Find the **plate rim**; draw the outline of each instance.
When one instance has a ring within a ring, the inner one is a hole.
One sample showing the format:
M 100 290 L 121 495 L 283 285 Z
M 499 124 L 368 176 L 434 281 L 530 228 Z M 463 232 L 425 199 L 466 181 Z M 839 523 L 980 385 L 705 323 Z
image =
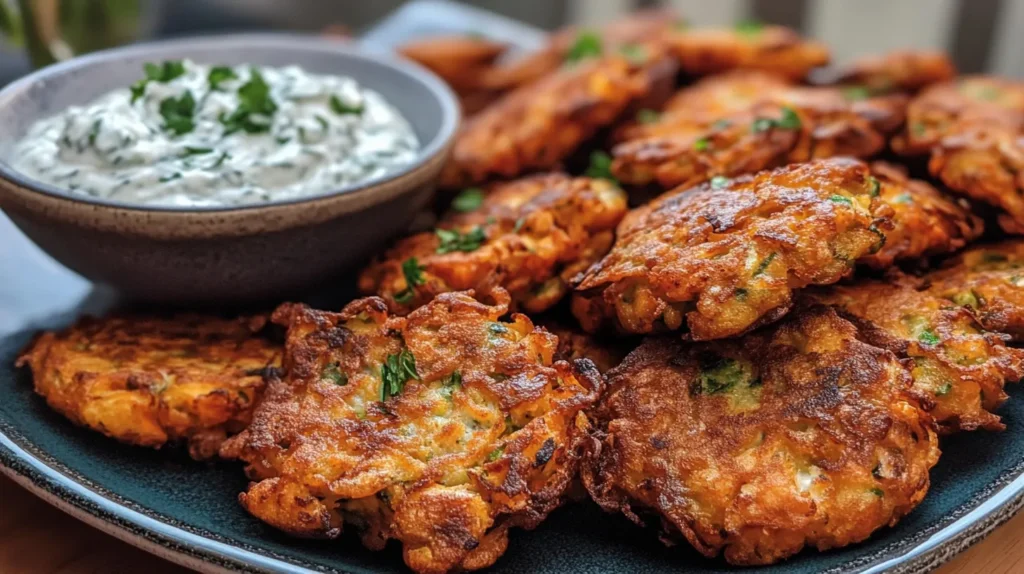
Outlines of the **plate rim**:
M 180 565 L 208 573 L 220 573 L 240 570 L 249 572 L 303 574 L 355 574 L 366 570 L 342 570 L 275 555 L 266 549 L 251 550 L 236 541 L 226 542 L 218 540 L 219 536 L 197 527 L 192 533 L 187 523 L 175 524 L 173 520 L 132 501 L 121 498 L 117 493 L 90 481 L 34 445 L 11 423 L 0 417 L 0 472 L 37 497 L 75 518 L 140 549 Z M 902 551 L 893 547 L 908 543 L 907 536 L 855 561 L 827 571 L 860 572 L 866 574 L 889 572 L 900 574 L 924 574 L 949 561 L 956 555 L 977 543 L 1024 508 L 1024 460 L 1020 460 L 951 512 L 949 521 L 939 521 L 924 530 Z

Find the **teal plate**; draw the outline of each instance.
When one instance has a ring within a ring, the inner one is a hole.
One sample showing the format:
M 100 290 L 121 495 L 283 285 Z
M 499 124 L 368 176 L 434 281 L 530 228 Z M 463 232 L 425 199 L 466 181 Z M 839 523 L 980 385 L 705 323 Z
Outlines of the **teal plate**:
M 352 534 L 333 541 L 292 540 L 248 516 L 237 502 L 237 495 L 247 484 L 239 466 L 230 463 L 206 464 L 193 462 L 180 450 L 155 451 L 121 445 L 95 433 L 76 427 L 50 410 L 32 390 L 29 372 L 12 367 L 16 354 L 31 338 L 25 331 L 0 341 L 0 456 L 0 469 L 46 500 L 93 525 L 165 558 L 205 571 L 306 572 L 405 572 L 396 543 L 379 553 L 365 551 Z M 896 527 L 882 530 L 866 543 L 823 553 L 807 551 L 784 563 L 760 569 L 729 568 L 723 561 L 705 559 L 687 546 L 663 547 L 653 531 L 634 526 L 618 515 L 605 515 L 592 503 L 578 503 L 558 510 L 535 531 L 514 531 L 508 551 L 490 571 L 554 573 L 581 572 L 756 572 L 760 574 L 836 572 L 925 572 L 953 556 L 1011 517 L 1024 503 L 1024 397 L 1010 400 L 1000 413 L 1010 430 L 1002 433 L 967 433 L 951 437 L 943 443 L 943 455 L 932 474 L 932 488 L 923 503 Z

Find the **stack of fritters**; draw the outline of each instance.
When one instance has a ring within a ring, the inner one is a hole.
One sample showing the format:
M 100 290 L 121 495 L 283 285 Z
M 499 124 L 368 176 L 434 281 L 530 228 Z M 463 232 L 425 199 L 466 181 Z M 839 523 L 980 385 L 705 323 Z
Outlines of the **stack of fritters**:
M 683 538 L 704 554 L 739 564 L 769 564 L 812 546 L 822 550 L 859 542 L 913 510 L 926 494 L 941 434 L 1005 428 L 997 409 L 1008 397 L 1003 387 L 1024 375 L 1024 282 L 1024 239 L 966 247 L 987 232 L 969 199 L 994 205 L 1004 230 L 988 229 L 990 237 L 1024 229 L 1023 166 L 1024 86 L 983 76 L 954 80 L 955 69 L 942 53 L 900 52 L 865 58 L 807 84 L 812 69 L 829 61 L 826 48 L 782 28 L 749 24 L 721 30 L 690 30 L 668 12 L 647 12 L 598 30 L 562 29 L 535 55 L 507 61 L 503 45 L 478 38 L 441 38 L 405 46 L 404 53 L 440 73 L 476 113 L 463 126 L 440 184 L 451 205 L 433 230 L 401 238 L 360 273 L 357 286 L 367 296 L 334 313 L 286 303 L 272 317 L 287 332 L 283 349 L 262 331 L 264 321 L 101 319 L 41 336 L 18 362 L 31 365 L 38 392 L 71 420 L 135 445 L 189 442 L 193 457 L 239 459 L 253 481 L 239 500 L 253 516 L 292 535 L 330 538 L 353 529 L 372 550 L 399 540 L 408 566 L 424 574 L 489 567 L 506 549 L 510 527 L 533 528 L 564 501 L 578 476 L 596 503 L 640 523 L 659 525 L 668 544 Z M 889 147 L 900 157 L 927 156 L 932 181 L 913 179 L 900 164 L 872 161 Z

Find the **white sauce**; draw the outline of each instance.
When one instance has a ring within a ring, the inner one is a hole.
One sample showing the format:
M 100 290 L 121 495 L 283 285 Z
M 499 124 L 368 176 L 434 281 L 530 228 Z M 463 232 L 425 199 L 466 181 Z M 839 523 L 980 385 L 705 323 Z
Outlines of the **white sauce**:
M 152 79 L 136 90 L 141 94 L 133 103 L 130 87 L 116 90 L 83 107 L 73 106 L 56 116 L 36 122 L 15 149 L 11 166 L 29 176 L 73 193 L 137 204 L 167 206 L 230 206 L 309 197 L 367 180 L 412 164 L 421 146 L 408 122 L 376 92 L 363 88 L 350 78 L 310 74 L 297 67 L 255 68 L 269 89 L 271 114 L 250 113 L 245 128 L 230 132 L 231 117 L 248 98 L 255 84 L 249 65 L 230 68 L 236 77 L 210 86 L 210 66 L 183 61 L 183 73 L 167 82 Z M 181 134 L 174 133 L 175 118 L 167 113 L 176 101 L 186 117 Z M 195 105 L 182 103 L 191 97 Z

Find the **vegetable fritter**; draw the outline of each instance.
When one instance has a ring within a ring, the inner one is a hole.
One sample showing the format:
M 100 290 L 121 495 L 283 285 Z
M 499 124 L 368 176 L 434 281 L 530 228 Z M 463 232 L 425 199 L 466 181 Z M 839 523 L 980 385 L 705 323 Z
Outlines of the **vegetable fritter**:
M 871 165 L 872 174 L 878 182 L 878 193 L 881 200 L 892 208 L 894 213 L 891 217 L 894 227 L 886 233 L 886 243 L 878 253 L 864 258 L 860 261 L 876 268 L 886 268 L 898 260 L 911 260 L 934 255 L 955 252 L 982 235 L 984 228 L 983 220 L 972 214 L 963 200 L 958 201 L 940 192 L 925 181 L 910 179 L 901 167 L 883 162 L 876 162 Z
M 693 29 L 677 30 L 668 40 L 671 50 L 680 63 L 681 70 L 689 74 L 699 76 L 718 73 L 736 69 L 750 69 L 768 72 L 790 80 L 797 81 L 803 79 L 811 69 L 827 64 L 830 58 L 829 51 L 823 44 L 803 38 L 791 29 L 748 22 L 737 25 L 734 29 Z
M 554 169 L 600 129 L 613 123 L 633 103 L 645 97 L 653 87 L 655 71 L 668 61 L 650 46 L 638 46 L 633 54 L 614 53 L 569 64 L 548 77 L 515 90 L 465 122 L 455 142 L 452 157 L 446 165 L 441 180 L 442 187 L 456 189 L 481 183 L 494 178 L 511 178 L 528 172 Z
M 573 322 L 542 318 L 537 323 L 559 338 L 555 356 L 556 360 L 563 360 L 571 362 L 577 359 L 590 359 L 602 374 L 619 365 L 627 354 L 637 345 L 629 339 L 606 337 L 584 332 Z
M 459 97 L 464 114 L 471 115 L 486 107 L 501 94 L 486 85 L 484 81 L 495 62 L 509 47 L 505 44 L 480 37 L 460 36 L 435 36 L 407 43 L 398 48 L 400 54 L 428 68 L 444 80 Z
M 694 189 L 678 189 L 630 212 L 619 226 L 613 250 L 578 279 L 572 309 L 586 331 L 594 332 L 608 324 L 628 333 L 670 332 L 688 325 L 690 337 L 700 341 L 733 336 L 778 319 L 790 309 L 793 289 L 833 283 L 850 273 L 857 260 L 882 248 L 892 210 L 876 197 L 874 180 L 866 163 L 844 158 L 836 158 L 785 167 L 731 180 L 717 179 Z
M 187 442 L 191 456 L 198 460 L 212 458 L 226 436 L 244 430 L 263 391 L 264 375 L 280 365 L 281 346 L 257 334 L 267 321 L 263 318 L 228 320 L 197 316 L 182 316 L 169 319 L 130 317 L 83 318 L 65 331 L 41 333 L 19 358 L 16 365 L 31 367 L 36 391 L 51 407 L 75 423 L 129 444 L 158 448 L 170 443 Z
M 769 564 L 791 556 L 807 546 L 824 550 L 859 542 L 884 525 L 893 525 L 923 500 L 929 486 L 929 469 L 938 461 L 939 451 L 934 423 L 912 391 L 909 375 L 892 353 L 858 341 L 855 327 L 826 308 L 796 311 L 781 323 L 736 340 L 691 345 L 672 338 L 650 338 L 609 375 L 609 391 L 593 414 L 597 430 L 582 477 L 593 498 L 608 511 L 620 511 L 639 524 L 648 515 L 664 529 L 668 543 L 683 537 L 707 557 L 723 553 L 729 563 L 746 565 Z
M 243 459 L 252 482 L 239 501 L 252 515 L 285 532 L 305 537 L 334 538 L 350 527 L 359 531 L 366 547 L 379 551 L 390 538 L 401 541 L 406 564 L 418 573 L 441 573 L 456 569 L 474 570 L 493 564 L 506 548 L 510 527 L 532 528 L 559 505 L 575 473 L 589 424 L 583 410 L 596 401 L 604 382 L 591 361 L 551 362 L 558 340 L 522 315 L 513 315 L 510 323 L 498 320 L 508 308 L 508 295 L 498 292 L 494 307 L 479 303 L 466 293 L 445 293 L 405 318 L 388 316 L 384 301 L 376 297 L 354 301 L 340 313 L 317 311 L 298 305 L 284 305 L 275 312 L 273 321 L 288 325 L 284 380 L 272 380 L 248 430 L 226 443 L 222 454 Z
M 944 433 L 973 429 L 1004 430 L 1004 426 L 993 412 L 1007 399 L 1003 384 L 1024 378 L 1024 351 L 1007 347 L 1001 336 L 984 330 L 970 312 L 930 293 L 922 291 L 908 278 L 896 275 L 885 281 L 861 281 L 851 285 L 837 286 L 811 291 L 809 295 L 814 301 L 835 306 L 842 315 L 861 327 L 862 340 L 891 351 L 907 361 L 917 391 L 924 394 L 933 405 L 931 413 Z
M 999 243 L 979 246 L 963 252 L 945 262 L 941 268 L 925 276 L 931 285 L 930 292 L 970 310 L 987 330 L 1009 334 L 1016 341 L 1024 341 L 1024 240 L 1012 240 Z
M 720 118 L 706 129 L 683 128 L 675 133 L 664 124 L 654 126 L 661 134 L 623 142 L 614 148 L 612 172 L 617 179 L 627 184 L 644 185 L 655 182 L 665 187 L 696 185 L 717 176 L 731 177 L 813 159 L 837 156 L 869 157 L 885 149 L 887 135 L 902 125 L 906 96 L 894 95 L 851 101 L 837 88 L 779 87 L 767 90 L 750 108 Z
M 468 190 L 456 199 L 454 212 L 444 219 L 435 231 L 417 234 L 400 241 L 378 261 L 362 272 L 359 285 L 363 293 L 381 295 L 394 312 L 404 313 L 430 300 L 438 293 L 471 289 L 487 292 L 492 286 L 500 286 L 511 292 L 514 309 L 537 313 L 550 308 L 567 293 L 569 280 L 604 255 L 612 246 L 615 227 L 627 212 L 626 195 L 609 181 L 552 174 L 493 185 L 489 190 Z
M 834 82 L 845 86 L 846 93 L 851 97 L 866 97 L 873 94 L 881 94 L 895 92 L 916 92 L 928 86 L 951 80 L 955 77 L 957 72 L 955 66 L 946 53 L 936 51 L 916 50 L 905 50 L 859 58 L 842 70 Z

